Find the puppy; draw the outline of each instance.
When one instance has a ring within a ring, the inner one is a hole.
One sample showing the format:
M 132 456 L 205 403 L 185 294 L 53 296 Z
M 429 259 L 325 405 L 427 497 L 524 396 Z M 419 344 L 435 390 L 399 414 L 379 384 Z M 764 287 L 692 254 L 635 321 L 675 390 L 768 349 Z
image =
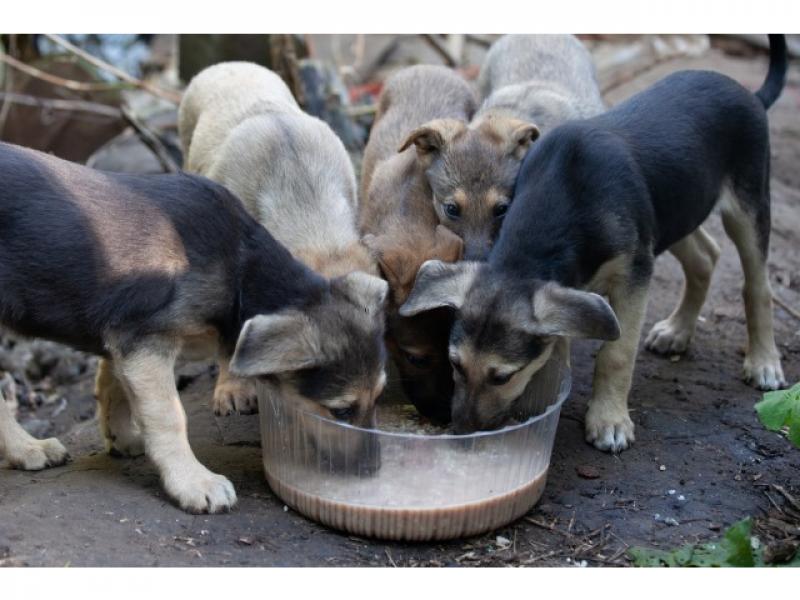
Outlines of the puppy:
M 419 266 L 427 260 L 436 259 L 448 262 L 459 260 L 463 252 L 463 241 L 448 229 L 439 225 L 425 171 L 413 149 L 398 152 L 409 132 L 427 122 L 437 118 L 465 124 L 475 111 L 475 99 L 469 85 L 452 70 L 437 66 L 415 66 L 401 70 L 387 81 L 380 98 L 378 111 L 364 155 L 362 174 L 359 222 L 364 244 L 372 250 L 391 291 L 387 308 L 387 345 L 400 374 L 405 393 L 421 413 L 432 419 L 447 422 L 450 417 L 449 401 L 453 390 L 452 374 L 447 354 L 447 341 L 451 311 L 445 309 L 434 314 L 408 318 L 398 317 L 397 310 L 410 293 Z
M 586 417 L 586 439 L 602 450 L 621 451 L 634 441 L 634 427 L 628 413 L 627 402 L 654 259 L 667 249 L 681 261 L 686 277 L 685 293 L 678 308 L 658 334 L 683 342 L 689 338 L 706 294 L 717 250 L 699 227 L 715 206 L 720 205 L 724 227 L 738 249 L 745 276 L 744 298 L 748 329 L 748 346 L 744 362 L 744 378 L 760 389 L 777 389 L 785 384 L 773 333 L 771 292 L 766 267 L 770 227 L 768 108 L 780 95 L 786 74 L 786 52 L 784 36 L 771 36 L 769 73 L 762 88 L 755 95 L 724 75 L 707 71 L 683 71 L 671 75 L 603 115 L 558 126 L 537 143 L 523 162 L 508 219 L 486 264 L 428 262 L 420 269 L 415 287 L 400 313 L 407 316 L 448 305 L 459 310 L 450 338 L 450 357 L 457 377 L 452 417 L 461 432 L 500 426 L 533 375 L 548 358 L 556 340 L 583 337 L 606 340 L 597 357 L 592 396 Z
M 234 62 L 214 65 L 199 73 L 188 86 L 179 111 L 180 134 L 185 146 L 187 169 L 223 184 L 242 200 L 250 213 L 299 260 L 324 277 L 335 277 L 358 271 L 377 276 L 377 266 L 370 252 L 360 243 L 356 223 L 356 183 L 352 164 L 342 143 L 326 123 L 303 112 L 280 77 L 267 69 L 251 63 Z M 223 368 L 214 396 L 214 409 L 217 414 L 252 411 L 256 408 L 254 383 L 233 379 Z M 369 419 L 372 412 L 365 405 L 360 413 L 362 419 Z M 368 421 L 359 420 L 356 424 L 369 425 Z
M 235 376 L 276 381 L 314 403 L 315 410 L 328 417 L 358 423 L 380 393 L 384 374 L 382 333 L 385 281 L 359 272 L 325 279 L 298 261 L 248 214 L 241 202 L 222 186 L 195 175 L 126 175 L 100 172 L 10 144 L 0 144 L 0 319 L 0 324 L 21 335 L 48 339 L 105 357 L 105 388 L 119 411 L 113 420 L 106 413 L 110 406 L 100 403 L 100 418 L 111 450 L 123 439 L 143 449 L 157 467 L 167 494 L 188 512 L 215 512 L 230 509 L 237 499 L 231 482 L 203 466 L 192 453 L 186 433 L 186 419 L 175 384 L 174 364 L 181 352 L 198 359 L 219 352 Z M 64 457 L 57 447 L 50 462 L 58 462 Z M 9 437 L 5 428 L 2 435 L 9 453 Z M 8 423 L 8 414 L 1 413 L 0 422 Z
M 536 125 L 513 116 L 498 113 L 470 123 L 464 118 L 440 115 L 416 125 L 413 131 L 406 132 L 399 147 L 401 152 L 414 145 L 416 149 L 417 168 L 424 173 L 426 186 L 432 195 L 432 204 L 436 221 L 463 239 L 465 259 L 478 260 L 485 258 L 496 236 L 509 204 L 514 181 L 522 158 L 530 145 L 540 135 Z M 416 67 L 404 79 L 399 76 L 395 86 L 405 85 L 412 92 L 407 95 L 424 94 L 425 100 L 410 99 L 412 108 L 407 110 L 417 116 L 421 114 L 421 107 L 435 108 L 440 102 L 444 106 L 450 106 L 451 101 L 464 102 L 453 97 L 451 93 L 435 87 L 428 89 L 421 86 L 439 83 L 421 79 L 418 86 L 413 88 L 415 73 L 437 73 L 441 67 Z M 371 165 L 366 161 L 369 157 L 365 155 L 365 169 Z M 401 109 L 394 108 L 398 115 L 402 115 Z M 402 124 L 410 124 L 407 118 Z
M 597 82 L 591 55 L 576 37 L 569 35 L 505 35 L 491 45 L 479 76 L 479 87 L 484 101 L 474 118 L 476 122 L 497 115 L 505 116 L 535 123 L 543 134 L 568 120 L 593 117 L 606 109 Z

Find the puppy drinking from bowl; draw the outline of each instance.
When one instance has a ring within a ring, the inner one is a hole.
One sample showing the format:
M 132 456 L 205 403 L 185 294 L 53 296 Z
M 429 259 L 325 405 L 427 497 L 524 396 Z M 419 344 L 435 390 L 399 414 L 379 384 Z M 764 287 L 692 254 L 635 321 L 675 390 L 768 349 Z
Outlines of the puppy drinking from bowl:
M 667 249 L 674 254 L 684 267 L 687 290 L 671 320 L 673 338 L 689 339 L 707 291 L 714 260 L 709 260 L 701 224 L 716 206 L 720 206 L 724 228 L 736 247 L 744 270 L 744 299 L 748 336 L 743 378 L 760 389 L 778 389 L 785 384 L 772 324 L 772 299 L 766 266 L 770 229 L 768 110 L 783 90 L 787 65 L 784 36 L 770 36 L 770 66 L 765 82 L 755 95 L 725 75 L 708 71 L 682 71 L 673 74 L 600 116 L 570 122 L 554 129 L 535 145 L 522 165 L 508 219 L 487 263 L 426 263 L 419 271 L 415 287 L 400 313 L 407 316 L 447 306 L 459 309 L 450 337 L 450 356 L 457 377 L 452 416 L 458 429 L 465 431 L 502 426 L 533 373 L 543 365 L 557 340 L 581 336 L 606 340 L 597 356 L 592 395 L 586 416 L 586 440 L 602 450 L 620 452 L 635 440 L 627 403 L 654 259 Z
M 100 375 L 109 403 L 99 402 L 99 415 L 110 451 L 143 450 L 154 463 L 169 497 L 188 512 L 226 511 L 236 503 L 235 490 L 226 477 L 212 472 L 197 460 L 188 442 L 185 414 L 175 385 L 174 364 L 180 354 L 203 359 L 218 353 L 230 360 L 230 371 L 237 376 L 292 382 L 325 413 L 359 410 L 378 394 L 383 375 L 382 345 L 383 303 L 388 286 L 381 279 L 358 272 L 331 278 L 322 277 L 298 261 L 248 214 L 241 202 L 224 187 L 196 175 L 128 175 L 100 172 L 15 145 L 0 144 L 0 279 L 0 324 L 19 335 L 53 340 L 104 357 L 105 370 Z M 41 468 L 41 458 L 54 465 L 66 459 L 62 448 L 54 443 L 20 438 L 9 411 L 0 408 L 0 445 L 13 461 L 21 449 L 33 449 L 36 460 L 17 462 L 21 468 Z M 358 356 L 363 362 L 345 390 L 340 387 L 339 367 L 343 356 Z M 359 394 L 347 394 L 358 385 Z
M 250 213 L 302 262 L 327 279 L 349 275 L 375 291 L 374 302 L 365 306 L 364 317 L 330 333 L 339 346 L 338 367 L 342 384 L 326 390 L 324 374 L 310 370 L 274 382 L 280 393 L 307 404 L 310 410 L 367 427 L 373 420 L 373 407 L 384 378 L 382 367 L 361 375 L 359 363 L 369 356 L 368 364 L 382 364 L 383 321 L 374 317 L 381 312 L 384 282 L 379 279 L 374 257 L 360 242 L 356 224 L 357 192 L 353 168 L 344 146 L 326 123 L 303 112 L 280 77 L 267 69 L 251 63 L 221 63 L 205 69 L 194 78 L 187 89 L 180 108 L 180 134 L 186 152 L 186 168 L 224 184 L 241 198 Z M 255 408 L 255 390 L 251 382 L 233 379 L 222 370 L 213 405 L 217 413 L 250 412 Z

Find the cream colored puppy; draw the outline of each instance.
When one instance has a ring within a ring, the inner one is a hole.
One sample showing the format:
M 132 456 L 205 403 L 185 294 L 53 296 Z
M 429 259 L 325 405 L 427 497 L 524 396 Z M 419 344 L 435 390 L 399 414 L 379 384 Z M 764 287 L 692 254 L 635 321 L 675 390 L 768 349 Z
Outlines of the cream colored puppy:
M 217 64 L 204 70 L 190 82 L 180 106 L 179 123 L 187 170 L 206 176 L 226 186 L 244 202 L 249 212 L 300 260 L 323 276 L 330 278 L 356 271 L 377 275 L 376 263 L 365 247 L 361 245 L 356 225 L 356 182 L 353 167 L 344 145 L 326 123 L 303 112 L 280 77 L 268 69 L 249 63 L 233 62 Z M 225 364 L 220 364 L 220 376 L 214 396 L 214 411 L 223 415 L 234 411 L 253 412 L 256 408 L 253 384 L 229 376 Z

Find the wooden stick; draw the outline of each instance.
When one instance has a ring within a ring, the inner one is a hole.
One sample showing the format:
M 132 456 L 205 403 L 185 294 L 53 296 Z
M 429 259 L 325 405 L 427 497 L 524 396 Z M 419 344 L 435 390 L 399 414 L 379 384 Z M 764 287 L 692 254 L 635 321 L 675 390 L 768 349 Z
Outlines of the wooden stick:
M 790 305 L 786 303 L 783 299 L 773 292 L 772 296 L 774 301 L 789 314 L 799 320 L 800 320 L 800 311 L 799 311 Z
M 124 106 L 121 109 L 122 114 L 125 119 L 134 129 L 144 144 L 151 150 L 158 160 L 165 172 L 174 173 L 180 171 L 180 167 L 174 161 L 163 144 L 154 133 L 147 128 L 130 110 L 128 107 Z
M 443 44 L 431 34 L 421 34 L 423 38 L 431 47 L 445 62 L 448 67 L 457 67 L 457 61 Z
M 47 73 L 37 68 L 26 64 L 7 54 L 1 54 L 0 60 L 13 68 L 25 73 L 30 76 L 47 82 L 57 86 L 66 88 L 74 91 L 91 92 L 99 92 L 119 90 L 121 84 L 106 84 L 87 82 L 83 82 L 67 79 Z
M 149 83 L 136 78 L 106 62 L 95 57 L 58 35 L 50 34 L 43 34 L 50 40 L 87 62 L 100 69 L 110 73 L 119 79 L 171 102 L 179 104 L 182 96 L 178 92 L 173 92 L 161 89 Z
M 11 92 L 0 92 L 0 100 L 6 101 L 10 103 L 42 108 L 59 111 L 63 111 L 86 112 L 109 117 L 122 117 L 122 113 L 119 109 L 115 107 L 93 102 L 78 100 L 67 100 L 44 98 L 23 94 Z

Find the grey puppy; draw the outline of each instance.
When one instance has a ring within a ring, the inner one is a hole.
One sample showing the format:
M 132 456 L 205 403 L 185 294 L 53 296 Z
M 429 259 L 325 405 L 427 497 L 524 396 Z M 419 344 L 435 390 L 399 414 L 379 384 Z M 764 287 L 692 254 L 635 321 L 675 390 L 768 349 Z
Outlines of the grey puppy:
M 473 121 L 478 122 L 491 116 L 501 115 L 535 123 L 542 134 L 567 120 L 592 117 L 603 112 L 605 108 L 597 82 L 591 55 L 579 40 L 571 35 L 506 35 L 495 42 L 490 48 L 479 76 L 479 88 L 484 101 Z

